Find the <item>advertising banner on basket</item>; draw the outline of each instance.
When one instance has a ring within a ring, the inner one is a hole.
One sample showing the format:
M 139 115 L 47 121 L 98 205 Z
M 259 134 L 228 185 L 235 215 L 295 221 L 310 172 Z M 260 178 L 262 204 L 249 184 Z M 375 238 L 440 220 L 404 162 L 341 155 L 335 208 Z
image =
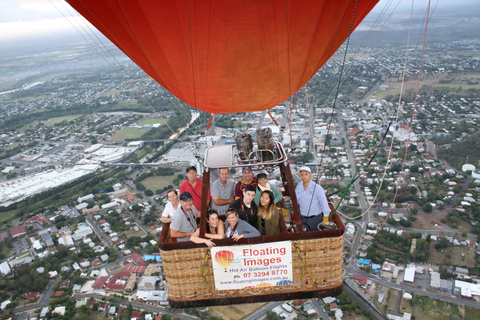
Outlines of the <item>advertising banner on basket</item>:
M 271 243 L 240 246 L 211 247 L 211 253 L 215 287 L 218 290 L 225 290 L 249 288 L 257 288 L 286 285 L 293 283 L 292 266 L 291 241 L 285 241 Z

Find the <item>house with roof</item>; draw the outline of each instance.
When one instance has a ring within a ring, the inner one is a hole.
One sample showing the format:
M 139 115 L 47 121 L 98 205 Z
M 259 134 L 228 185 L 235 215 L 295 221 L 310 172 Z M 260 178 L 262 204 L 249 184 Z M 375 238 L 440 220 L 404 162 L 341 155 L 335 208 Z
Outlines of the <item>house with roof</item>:
M 137 253 L 133 253 L 127 257 L 128 260 L 133 261 L 136 265 L 140 266 L 144 266 L 148 265 L 146 263 L 141 256 Z
M 160 278 L 153 276 L 143 276 L 145 277 L 141 277 L 139 282 L 137 286 L 139 290 L 155 290 L 155 285 L 157 281 L 160 281 Z
M 146 267 L 147 266 L 142 266 L 136 265 L 130 264 L 132 265 L 128 265 L 125 269 L 125 271 L 132 273 L 135 273 L 139 275 L 143 275 L 145 271 Z
M 37 223 L 41 225 L 44 225 L 48 223 L 47 219 L 42 215 L 44 214 L 38 214 L 34 216 L 27 219 L 25 223 L 27 224 L 31 224 L 36 222 Z
M 22 296 L 29 300 L 32 299 L 36 299 L 39 295 L 41 293 L 37 292 L 29 292 L 27 293 L 23 293 Z
M 353 274 L 353 279 L 359 284 L 357 285 L 363 286 L 367 285 L 367 278 L 366 276 L 356 275 L 358 274 Z
M 24 225 L 19 225 L 21 226 L 18 226 L 10 228 L 10 233 L 12 237 L 13 238 L 20 237 L 26 234 L 26 230 Z

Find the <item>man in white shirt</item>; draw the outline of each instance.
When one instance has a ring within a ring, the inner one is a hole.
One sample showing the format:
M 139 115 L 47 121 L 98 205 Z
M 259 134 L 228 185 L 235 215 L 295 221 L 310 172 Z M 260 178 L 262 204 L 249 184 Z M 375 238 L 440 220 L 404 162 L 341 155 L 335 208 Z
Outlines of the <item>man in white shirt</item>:
M 323 216 L 327 216 L 330 214 L 331 210 L 328 204 L 324 189 L 319 185 L 311 180 L 312 175 L 310 167 L 305 166 L 300 168 L 300 177 L 303 181 L 297 185 L 295 191 L 302 218 L 303 225 L 307 227 L 308 231 L 318 231 L 318 226 L 322 221 Z

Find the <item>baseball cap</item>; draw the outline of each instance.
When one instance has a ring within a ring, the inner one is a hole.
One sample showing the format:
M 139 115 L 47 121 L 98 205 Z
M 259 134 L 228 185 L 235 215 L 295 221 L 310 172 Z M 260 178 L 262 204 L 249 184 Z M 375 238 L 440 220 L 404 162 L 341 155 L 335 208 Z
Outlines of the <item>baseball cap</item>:
M 179 198 L 180 201 L 184 201 L 193 200 L 193 198 L 190 192 L 185 191 L 185 192 L 182 193 Z
M 299 170 L 299 172 L 304 171 L 311 173 L 311 169 L 309 167 L 305 166 L 301 167 Z
M 248 171 L 252 172 L 252 168 L 250 167 L 243 167 L 242 172 Z

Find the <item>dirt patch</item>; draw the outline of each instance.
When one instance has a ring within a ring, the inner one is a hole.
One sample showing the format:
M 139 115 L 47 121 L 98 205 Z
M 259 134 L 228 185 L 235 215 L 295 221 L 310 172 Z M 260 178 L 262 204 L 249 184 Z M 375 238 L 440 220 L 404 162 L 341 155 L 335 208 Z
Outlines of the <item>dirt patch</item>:
M 398 293 L 399 293 L 398 291 L 393 289 L 389 289 L 386 299 L 388 297 L 387 304 L 391 309 L 396 310 L 397 304 L 399 298 Z
M 134 237 L 141 237 L 146 235 L 146 233 L 141 229 L 140 229 L 137 231 L 136 231 L 132 229 L 124 231 L 124 232 L 127 238 Z
M 435 242 L 430 245 L 430 256 L 429 260 L 435 264 L 440 265 L 450 265 L 471 268 L 475 267 L 475 257 L 476 253 L 474 248 L 466 247 L 453 247 L 453 246 L 445 248 L 439 251 L 436 250 L 434 246 Z
M 416 229 L 425 230 L 434 230 L 436 229 L 441 230 L 440 227 L 444 224 L 440 221 L 443 219 L 446 219 L 448 213 L 452 209 L 446 209 L 442 210 L 436 210 L 430 213 L 420 212 L 414 216 L 417 220 L 412 223 L 412 228 Z M 437 225 L 438 227 L 434 226 Z
M 420 212 L 414 216 L 417 220 L 412 223 L 412 228 L 422 230 L 441 230 L 441 226 L 448 224 L 441 222 L 447 220 L 448 213 L 452 211 L 452 209 L 444 209 L 442 210 L 435 210 L 430 213 Z M 468 222 L 459 219 L 457 225 L 458 229 L 456 232 L 460 233 L 465 232 L 470 233 L 472 228 Z
M 258 309 L 266 303 L 252 303 L 250 304 L 241 304 L 225 306 L 221 306 L 209 307 L 210 315 L 219 317 L 226 320 L 239 320 L 245 317 Z
M 413 299 L 409 301 L 410 305 L 413 306 L 412 310 L 412 314 L 416 319 L 429 320 L 445 319 L 454 320 L 463 320 L 463 306 L 457 304 L 453 304 L 445 302 L 441 300 L 433 300 L 432 298 L 424 296 L 420 296 Z

